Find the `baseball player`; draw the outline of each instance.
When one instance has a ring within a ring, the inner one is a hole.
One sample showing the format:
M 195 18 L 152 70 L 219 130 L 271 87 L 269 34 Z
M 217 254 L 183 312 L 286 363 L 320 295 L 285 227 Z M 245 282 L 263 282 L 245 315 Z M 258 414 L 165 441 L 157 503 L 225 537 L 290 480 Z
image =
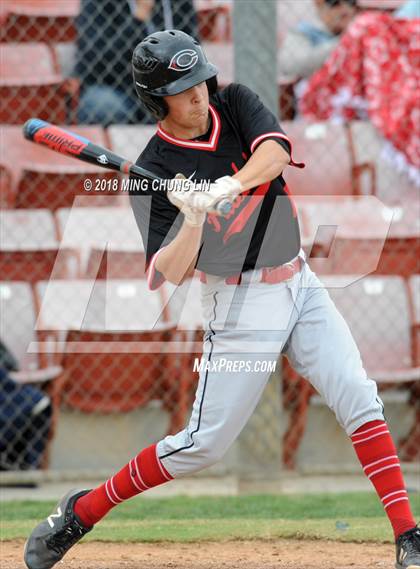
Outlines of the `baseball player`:
M 159 120 L 157 130 L 137 162 L 166 179 L 174 179 L 179 172 L 192 181 L 211 180 L 208 187 L 181 182 L 165 189 L 142 191 L 130 198 L 146 248 L 150 289 L 156 289 L 166 280 L 179 285 L 197 269 L 201 272 L 202 289 L 201 298 L 204 324 L 203 359 L 207 363 L 200 375 L 190 421 L 184 430 L 147 447 L 101 486 L 92 490 L 71 490 L 59 503 L 55 511 L 34 529 L 25 545 L 25 559 L 28 569 L 50 569 L 115 506 L 153 487 L 204 469 L 219 460 L 237 437 L 256 406 L 271 373 L 258 364 L 245 370 L 237 363 L 276 360 L 282 351 L 300 374 L 306 377 L 323 397 L 350 438 L 366 475 L 372 481 L 395 533 L 398 569 L 420 569 L 420 533 L 412 514 L 396 450 L 383 415 L 383 405 L 378 396 L 376 383 L 368 378 L 351 333 L 315 274 L 308 267 L 300 243 L 298 219 L 282 176 L 284 168 L 301 166 L 292 159 L 292 144 L 273 115 L 250 89 L 235 83 L 217 92 L 216 68 L 208 62 L 198 42 L 181 31 L 171 30 L 151 34 L 136 47 L 133 56 L 133 71 L 136 89 L 143 104 Z M 226 216 L 219 215 L 220 203 L 227 200 L 233 205 Z M 230 371 L 216 365 L 222 358 L 231 362 Z

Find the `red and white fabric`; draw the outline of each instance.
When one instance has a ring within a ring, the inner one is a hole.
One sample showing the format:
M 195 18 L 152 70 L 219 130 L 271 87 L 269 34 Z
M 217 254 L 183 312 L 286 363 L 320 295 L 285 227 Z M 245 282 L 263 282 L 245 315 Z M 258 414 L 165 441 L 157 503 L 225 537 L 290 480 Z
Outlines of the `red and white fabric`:
M 316 120 L 324 120 L 338 118 L 344 120 L 369 119 L 382 135 L 391 142 L 396 152 L 405 155 L 407 169 L 418 167 L 420 151 L 420 110 L 418 92 L 420 81 L 420 53 L 418 39 L 420 31 L 420 20 L 398 20 L 385 13 L 367 12 L 358 16 L 343 35 L 337 47 L 323 66 L 310 78 L 300 101 L 300 112 L 304 117 Z

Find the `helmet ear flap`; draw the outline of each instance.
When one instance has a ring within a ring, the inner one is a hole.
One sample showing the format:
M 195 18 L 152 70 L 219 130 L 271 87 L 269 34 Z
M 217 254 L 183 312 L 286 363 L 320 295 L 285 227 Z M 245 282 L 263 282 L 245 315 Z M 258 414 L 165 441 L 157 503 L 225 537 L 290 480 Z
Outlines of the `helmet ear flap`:
M 161 97 L 150 96 L 151 102 L 151 104 L 155 110 L 150 109 L 150 110 L 157 120 L 163 120 L 167 115 L 169 111 L 168 105 L 167 104 L 165 100 Z
M 217 76 L 214 76 L 207 80 L 206 81 L 206 82 L 209 94 L 211 96 L 215 94 L 217 92 L 218 86 Z
M 136 89 L 138 95 L 143 104 L 152 115 L 158 120 L 163 120 L 168 113 L 168 106 L 164 99 L 161 97 L 154 96 L 147 93 L 141 89 Z

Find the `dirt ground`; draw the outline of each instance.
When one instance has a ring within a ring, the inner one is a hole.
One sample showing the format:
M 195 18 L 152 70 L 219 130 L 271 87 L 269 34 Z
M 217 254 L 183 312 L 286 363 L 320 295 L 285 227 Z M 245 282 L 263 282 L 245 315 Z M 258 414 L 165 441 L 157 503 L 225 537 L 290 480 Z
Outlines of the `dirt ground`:
M 282 540 L 273 542 L 259 541 L 188 544 L 128 544 L 91 542 L 80 544 L 68 553 L 63 563 L 58 565 L 58 569 L 287 569 L 391 569 L 394 565 L 394 549 L 393 545 L 358 544 L 317 541 Z M 22 560 L 23 541 L 13 541 L 0 544 L 0 566 L 5 569 L 24 569 L 25 565 Z

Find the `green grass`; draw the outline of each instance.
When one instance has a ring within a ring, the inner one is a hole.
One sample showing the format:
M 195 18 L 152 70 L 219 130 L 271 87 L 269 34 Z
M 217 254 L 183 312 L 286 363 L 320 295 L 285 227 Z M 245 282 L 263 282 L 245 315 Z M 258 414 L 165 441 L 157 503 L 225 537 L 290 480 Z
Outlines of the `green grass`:
M 116 508 L 87 536 L 88 540 L 147 542 L 165 541 L 184 542 L 207 540 L 256 539 L 273 539 L 290 537 L 350 541 L 392 542 L 392 534 L 389 524 L 378 500 L 374 494 L 358 493 L 345 494 L 278 496 L 265 495 L 232 497 L 202 497 L 198 498 L 180 497 L 165 499 L 134 499 Z M 1 503 L 0 508 L 1 525 L 0 534 L 3 540 L 26 537 L 35 524 L 53 510 L 55 502 L 15 502 Z M 420 494 L 412 494 L 411 498 L 416 517 L 420 517 Z

